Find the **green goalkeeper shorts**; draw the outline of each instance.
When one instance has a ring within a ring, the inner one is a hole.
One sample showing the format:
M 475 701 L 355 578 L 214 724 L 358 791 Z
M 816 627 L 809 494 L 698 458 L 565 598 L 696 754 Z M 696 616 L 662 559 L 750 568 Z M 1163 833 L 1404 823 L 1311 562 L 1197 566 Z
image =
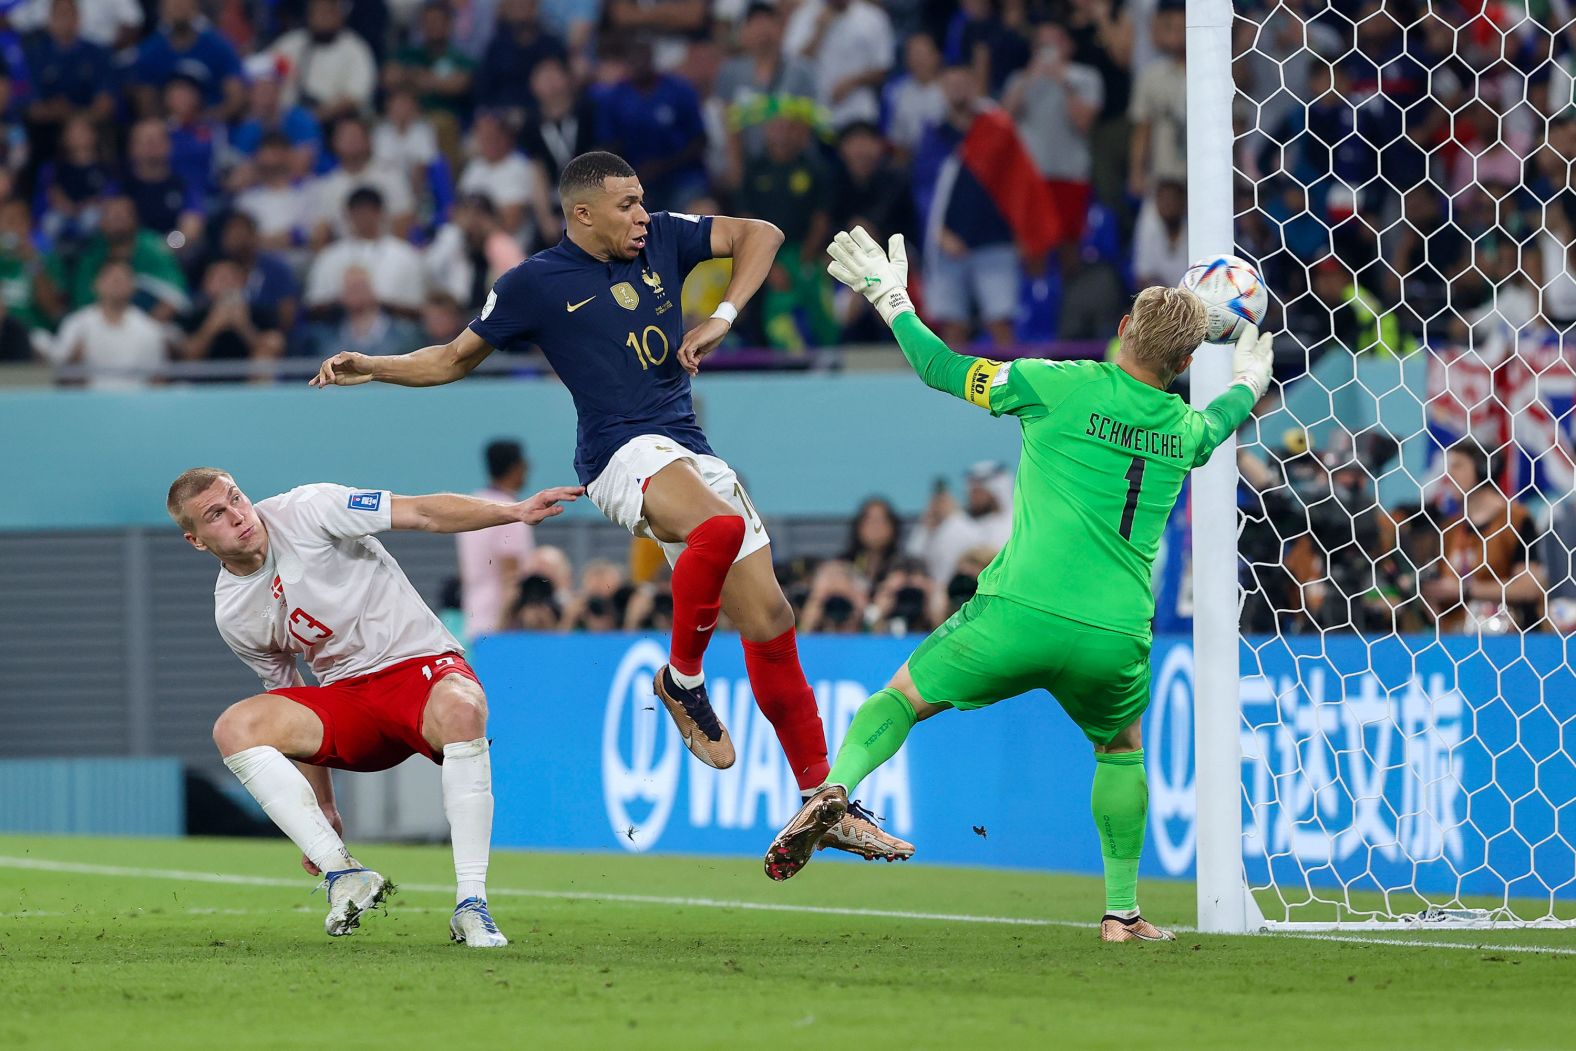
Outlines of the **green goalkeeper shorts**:
M 1109 744 L 1119 732 L 1142 716 L 1150 701 L 1150 643 L 1147 639 L 1096 628 L 998 596 L 976 595 L 920 645 L 907 664 L 920 697 L 931 703 L 969 711 L 1036 689 L 1048 690 L 1089 739 L 1099 745 Z

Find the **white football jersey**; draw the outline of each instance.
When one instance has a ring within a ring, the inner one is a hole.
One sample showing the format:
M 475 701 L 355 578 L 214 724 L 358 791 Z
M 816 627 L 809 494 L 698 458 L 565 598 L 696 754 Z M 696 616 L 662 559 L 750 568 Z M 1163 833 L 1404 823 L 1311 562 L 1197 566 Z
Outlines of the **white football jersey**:
M 320 483 L 302 486 L 254 505 L 269 534 L 269 551 L 263 567 L 245 578 L 221 567 L 215 589 L 216 621 L 221 635 L 232 650 L 258 674 L 268 690 L 294 685 L 295 653 L 303 653 L 319 685 L 368 674 L 409 659 L 464 650 L 429 609 L 392 556 L 371 534 L 391 528 L 391 492 Z

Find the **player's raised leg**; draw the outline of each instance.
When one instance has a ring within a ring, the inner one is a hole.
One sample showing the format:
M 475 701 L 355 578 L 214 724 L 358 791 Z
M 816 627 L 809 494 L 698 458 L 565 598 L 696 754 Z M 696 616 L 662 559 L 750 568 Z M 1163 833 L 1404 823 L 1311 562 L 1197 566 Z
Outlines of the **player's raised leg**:
M 905 663 L 885 688 L 869 698 L 856 713 L 823 786 L 807 797 L 803 807 L 776 836 L 765 857 L 765 871 L 772 880 L 783 881 L 798 873 L 821 846 L 843 846 L 835 840 L 854 805 L 848 797 L 869 774 L 896 754 L 917 722 L 947 709 L 922 700 Z M 907 850 L 886 856 L 888 860 L 905 860 L 913 854 L 913 846 L 889 836 Z
M 312 709 L 277 694 L 263 694 L 240 701 L 228 708 L 215 723 L 212 736 L 226 764 L 274 823 L 292 840 L 312 866 L 324 875 L 330 906 L 324 929 L 331 936 L 347 935 L 358 926 L 363 913 L 381 903 L 392 890 L 392 885 L 380 874 L 364 868 L 350 855 L 340 835 L 322 808 L 319 792 L 292 759 L 308 760 L 318 753 L 324 736 L 323 722 Z
M 451 939 L 471 947 L 494 948 L 509 944 L 488 912 L 486 885 L 494 804 L 491 786 L 490 749 L 486 734 L 486 696 L 480 684 L 465 674 L 450 674 L 438 679 L 430 690 L 422 719 L 422 735 L 434 750 L 442 752 L 442 794 L 445 813 L 449 823 L 456 879 L 456 907 L 450 922 Z
M 1095 745 L 1096 765 L 1091 794 L 1092 811 L 1100 841 L 1105 878 L 1106 906 L 1101 925 L 1101 940 L 1109 942 L 1174 940 L 1174 935 L 1142 918 L 1137 901 L 1137 876 L 1146 829 L 1148 792 L 1139 720 L 1134 720 L 1106 745 Z
M 667 464 L 645 483 L 643 514 L 651 532 L 660 541 L 686 545 L 672 567 L 673 619 L 669 663 L 657 672 L 654 691 L 677 724 L 687 748 L 705 764 L 720 769 L 732 766 L 736 756 L 731 739 L 713 710 L 705 688 L 702 660 L 721 612 L 724 585 L 745 538 L 744 518 L 707 485 L 692 463 L 681 460 Z
M 814 796 L 828 778 L 826 737 L 814 694 L 799 661 L 793 612 L 776 579 L 769 544 L 738 561 L 731 570 L 723 594 L 723 608 L 741 636 L 748 676 L 757 705 L 774 728 L 805 800 Z M 821 846 L 847 850 L 869 859 L 899 860 L 913 856 L 913 845 L 880 829 L 873 814 L 852 800 L 820 841 Z

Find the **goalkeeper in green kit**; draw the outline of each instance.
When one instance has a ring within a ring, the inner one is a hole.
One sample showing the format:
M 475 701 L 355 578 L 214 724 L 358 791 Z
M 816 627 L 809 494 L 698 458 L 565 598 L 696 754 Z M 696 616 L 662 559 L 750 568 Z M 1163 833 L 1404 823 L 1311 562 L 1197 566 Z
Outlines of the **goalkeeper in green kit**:
M 915 723 L 950 708 L 973 710 L 1039 687 L 1050 692 L 1093 744 L 1097 758 L 1091 802 L 1104 862 L 1107 903 L 1100 934 L 1104 941 L 1161 941 L 1174 936 L 1140 917 L 1136 892 L 1138 864 L 1145 836 L 1147 788 L 1139 722 L 1149 702 L 1153 567 L 1159 540 L 1189 470 L 1198 466 L 1246 419 L 1271 379 L 1271 338 L 1249 325 L 1235 347 L 1233 384 L 1201 413 L 1167 390 L 1206 335 L 1206 306 L 1188 290 L 1160 287 L 1145 288 L 1117 329 L 1121 346 L 1115 363 L 1029 359 L 1005 363 L 953 353 L 915 314 L 906 292 L 907 266 L 901 235 L 892 238 L 887 255 L 863 229 L 838 234 L 830 248 L 832 277 L 865 295 L 893 330 L 905 357 L 926 384 L 999 415 L 1018 416 L 1023 436 L 1010 540 L 979 577 L 977 595 L 924 641 L 888 685 L 859 708 L 824 785 L 780 832 L 765 856 L 766 873 L 775 881 L 790 878 L 810 860 L 824 832 L 843 815 L 854 787 L 899 750 Z

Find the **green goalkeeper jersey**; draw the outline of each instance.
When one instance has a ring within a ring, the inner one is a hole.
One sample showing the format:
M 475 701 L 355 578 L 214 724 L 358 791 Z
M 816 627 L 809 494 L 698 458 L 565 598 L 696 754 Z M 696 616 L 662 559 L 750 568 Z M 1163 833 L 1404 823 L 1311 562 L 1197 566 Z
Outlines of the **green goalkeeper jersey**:
M 1137 380 L 1113 363 L 1027 359 L 1006 363 L 954 354 L 911 312 L 895 319 L 894 330 L 906 357 L 928 384 L 998 414 L 1016 415 L 1022 427 L 1022 455 L 1015 480 L 1012 531 L 1006 545 L 979 577 L 979 593 L 1000 596 L 1092 626 L 1148 638 L 1154 613 L 1152 570 L 1163 531 L 1189 470 L 1206 462 L 1216 447 L 1248 417 L 1255 400 L 1249 388 L 1235 384 L 1199 413 L 1180 398 Z

